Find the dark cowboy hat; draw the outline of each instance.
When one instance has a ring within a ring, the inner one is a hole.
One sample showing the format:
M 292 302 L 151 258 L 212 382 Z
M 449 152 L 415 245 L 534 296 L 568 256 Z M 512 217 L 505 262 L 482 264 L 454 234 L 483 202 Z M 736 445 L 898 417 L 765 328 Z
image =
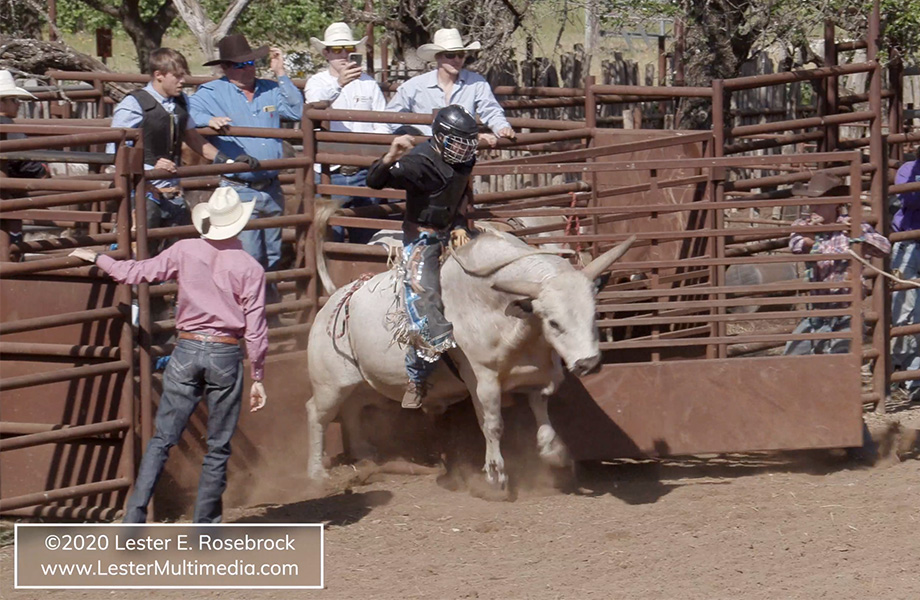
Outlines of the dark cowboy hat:
M 269 54 L 269 47 L 264 45 L 254 50 L 251 47 L 245 36 L 241 34 L 235 34 L 224 37 L 218 44 L 219 58 L 204 63 L 204 66 L 210 66 L 225 63 L 235 63 L 261 59 Z
M 849 187 L 842 178 L 821 171 L 813 174 L 807 184 L 800 182 L 795 183 L 792 188 L 792 193 L 798 196 L 817 197 L 827 195 L 832 191 L 837 193 L 836 195 L 849 195 Z

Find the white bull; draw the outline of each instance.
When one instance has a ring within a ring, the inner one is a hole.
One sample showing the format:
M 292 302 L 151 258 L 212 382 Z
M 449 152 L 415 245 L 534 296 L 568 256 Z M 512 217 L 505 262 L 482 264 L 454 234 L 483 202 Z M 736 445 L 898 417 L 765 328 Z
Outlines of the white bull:
M 501 394 L 512 391 L 527 393 L 538 426 L 537 443 L 542 460 L 557 467 L 572 464 L 567 450 L 548 420 L 547 402 L 564 378 L 562 364 L 577 375 L 585 374 L 598 364 L 600 355 L 595 324 L 594 279 L 625 252 L 632 240 L 600 256 L 579 272 L 561 257 L 533 250 L 524 242 L 506 233 L 484 232 L 445 261 L 441 270 L 442 294 L 445 316 L 453 325 L 458 348 L 449 353 L 459 372 L 462 382 L 441 361 L 429 379 L 432 385 L 424 404 L 449 404 L 471 396 L 486 443 L 485 470 L 487 482 L 503 490 L 508 482 L 499 445 L 502 433 Z M 309 373 L 314 396 L 307 402 L 310 443 L 308 474 L 316 480 L 326 475 L 322 460 L 324 431 L 350 396 L 365 400 L 374 393 L 399 402 L 408 382 L 404 362 L 405 350 L 393 342 L 393 330 L 385 325 L 402 311 L 400 283 L 392 270 L 373 277 L 363 285 L 358 282 L 339 289 L 318 313 L 310 333 L 308 351 Z

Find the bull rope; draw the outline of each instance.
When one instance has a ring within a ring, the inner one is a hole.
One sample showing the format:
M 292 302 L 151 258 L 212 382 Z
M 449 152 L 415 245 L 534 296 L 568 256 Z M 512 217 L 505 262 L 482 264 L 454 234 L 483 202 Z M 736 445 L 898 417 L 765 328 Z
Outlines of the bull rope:
M 333 318 L 328 324 L 327 329 L 327 334 L 334 339 L 338 339 L 344 336 L 349 318 L 349 312 L 350 300 L 354 294 L 359 289 L 375 275 L 372 273 L 363 273 L 351 286 L 343 295 L 337 304 Z M 335 330 L 338 323 L 340 315 L 344 310 L 344 318 L 342 322 L 341 331 L 336 334 Z
M 564 232 L 565 236 L 572 235 L 577 236 L 580 230 L 580 218 L 577 214 L 566 217 L 566 226 Z M 575 209 L 577 200 L 576 192 L 571 192 L 571 197 L 570 208 Z M 576 253 L 580 253 L 582 249 L 581 242 L 576 240 L 574 249 Z

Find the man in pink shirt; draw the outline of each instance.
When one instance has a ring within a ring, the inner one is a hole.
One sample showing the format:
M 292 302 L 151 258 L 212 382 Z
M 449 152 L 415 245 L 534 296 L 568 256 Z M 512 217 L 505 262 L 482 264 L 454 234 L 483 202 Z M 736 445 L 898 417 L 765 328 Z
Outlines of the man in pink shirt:
M 177 279 L 179 288 L 176 315 L 177 343 L 164 373 L 163 390 L 156 416 L 156 430 L 146 449 L 123 519 L 125 523 L 142 523 L 147 521 L 147 508 L 171 447 L 178 442 L 199 400 L 205 395 L 208 406 L 208 450 L 203 462 L 194 514 L 196 523 L 217 523 L 222 521 L 222 495 L 226 487 L 226 470 L 231 451 L 230 441 L 237 424 L 241 408 L 243 379 L 242 356 L 239 340 L 244 337 L 251 365 L 250 405 L 252 413 L 264 407 L 267 397 L 262 383 L 267 345 L 267 328 L 265 314 L 265 275 L 263 267 L 245 251 L 236 237 L 249 220 L 254 203 L 243 203 L 232 186 L 216 190 L 208 202 L 196 205 L 191 218 L 202 238 L 181 240 L 154 258 L 142 261 L 127 260 L 119 261 L 83 248 L 75 250 L 71 255 L 94 263 L 118 282 L 132 284 Z

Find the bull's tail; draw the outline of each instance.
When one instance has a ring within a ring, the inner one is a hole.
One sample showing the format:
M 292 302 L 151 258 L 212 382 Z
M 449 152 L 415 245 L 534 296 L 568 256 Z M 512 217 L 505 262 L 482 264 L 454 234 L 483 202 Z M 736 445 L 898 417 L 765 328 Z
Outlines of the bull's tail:
M 313 224 L 316 234 L 314 237 L 316 246 L 315 250 L 317 271 L 322 285 L 327 294 L 332 294 L 337 288 L 329 274 L 327 262 L 323 247 L 326 237 L 326 233 L 328 221 L 341 207 L 340 203 L 330 199 L 322 198 L 317 198 L 315 204 L 315 218 Z

